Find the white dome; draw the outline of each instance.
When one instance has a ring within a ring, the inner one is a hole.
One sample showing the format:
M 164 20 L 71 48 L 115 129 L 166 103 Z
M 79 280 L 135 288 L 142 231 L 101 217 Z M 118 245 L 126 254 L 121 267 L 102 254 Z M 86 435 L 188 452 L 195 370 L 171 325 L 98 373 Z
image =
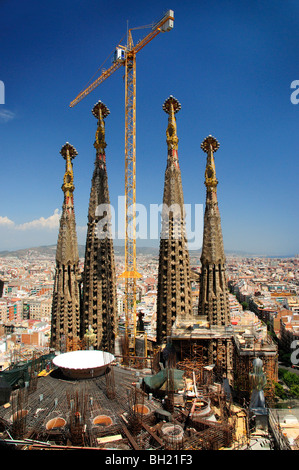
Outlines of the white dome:
M 61 369 L 63 373 L 69 377 L 78 378 L 82 378 L 95 377 L 104 373 L 109 364 L 110 364 L 116 359 L 111 353 L 97 350 L 79 350 L 58 355 L 58 356 L 53 359 L 53 364 Z

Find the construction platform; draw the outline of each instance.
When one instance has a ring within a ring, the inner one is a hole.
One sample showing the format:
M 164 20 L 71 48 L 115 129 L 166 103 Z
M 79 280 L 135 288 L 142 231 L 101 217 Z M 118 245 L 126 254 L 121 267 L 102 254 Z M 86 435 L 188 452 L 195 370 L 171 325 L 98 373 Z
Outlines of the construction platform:
M 55 369 L 48 375 L 38 377 L 34 391 L 31 387 L 14 390 L 11 394 L 10 401 L 0 407 L 0 429 L 2 439 L 12 436 L 14 441 L 27 442 L 36 441 L 30 446 L 35 448 L 52 446 L 50 448 L 84 447 L 132 449 L 135 444 L 128 427 L 138 415 L 144 415 L 144 424 L 147 418 L 151 416 L 160 404 L 154 400 L 148 400 L 147 396 L 140 388 L 140 372 L 113 365 L 107 373 L 99 377 L 80 380 L 71 380 L 62 375 L 60 369 Z
M 103 376 L 79 380 L 70 380 L 64 377 L 57 368 L 46 376 L 40 376 L 28 387 L 15 390 L 11 393 L 9 402 L 0 407 L 0 440 L 7 445 L 16 445 L 23 450 L 32 449 L 64 450 L 69 449 L 152 450 L 178 450 L 217 449 L 234 445 L 235 412 L 223 415 L 225 397 L 218 389 L 211 394 L 211 388 L 206 399 L 202 399 L 194 403 L 194 398 L 187 398 L 186 403 L 181 403 L 182 396 L 172 392 L 172 387 L 167 387 L 159 398 L 153 393 L 146 393 L 143 386 L 145 378 L 151 374 L 150 369 L 138 370 L 115 365 Z

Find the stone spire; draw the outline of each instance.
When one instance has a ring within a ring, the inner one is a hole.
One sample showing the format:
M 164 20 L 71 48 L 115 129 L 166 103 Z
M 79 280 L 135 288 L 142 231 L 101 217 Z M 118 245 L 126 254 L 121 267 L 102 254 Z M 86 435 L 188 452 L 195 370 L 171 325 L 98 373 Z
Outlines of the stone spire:
M 80 298 L 79 279 L 80 275 L 78 266 L 79 260 L 73 197 L 74 187 L 73 168 L 72 161 L 77 154 L 76 149 L 67 142 L 62 148 L 60 152 L 63 157 L 66 161 L 66 168 L 62 188 L 64 196 L 56 254 L 56 267 L 53 296 L 51 328 L 51 346 L 57 350 L 65 349 L 62 343 L 66 343 L 69 340 L 79 339 L 80 333 Z
M 91 327 L 95 335 L 94 348 L 106 351 L 113 352 L 115 343 L 117 315 L 116 287 L 114 253 L 111 226 L 110 202 L 106 167 L 105 140 L 105 126 L 104 119 L 111 113 L 100 100 L 94 107 L 92 111 L 98 122 L 94 145 L 96 152 L 96 156 L 90 194 L 84 271 L 83 278 L 83 336 Z
M 175 114 L 181 109 L 181 105 L 174 97 L 170 96 L 164 103 L 163 110 L 169 115 L 167 131 L 166 132 L 168 152 L 167 164 L 165 175 L 162 215 L 162 225 L 160 243 L 158 281 L 157 306 L 157 343 L 161 344 L 167 340 L 171 333 L 171 329 L 175 319 L 179 317 L 186 318 L 192 314 L 189 257 L 185 232 L 184 209 L 184 203 L 180 168 L 178 158 L 178 141 Z
M 199 315 L 206 316 L 211 325 L 226 326 L 230 325 L 230 316 L 228 294 L 226 278 L 226 262 L 224 250 L 220 216 L 217 198 L 217 188 L 218 182 L 216 176 L 214 154 L 219 148 L 219 143 L 214 137 L 208 136 L 201 144 L 202 149 L 207 155 L 207 160 L 205 174 L 206 196 L 206 203 L 204 219 L 204 229 L 201 259 L 202 268 L 200 285 L 199 302 Z

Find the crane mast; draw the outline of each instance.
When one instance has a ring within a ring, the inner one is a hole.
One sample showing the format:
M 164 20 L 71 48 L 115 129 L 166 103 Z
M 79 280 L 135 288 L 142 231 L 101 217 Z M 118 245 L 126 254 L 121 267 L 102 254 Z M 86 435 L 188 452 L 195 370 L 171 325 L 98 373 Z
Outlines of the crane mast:
M 135 211 L 136 203 L 136 53 L 133 49 L 133 43 L 131 31 L 128 32 L 128 48 L 126 56 L 125 72 L 125 271 L 123 275 L 125 279 L 125 332 L 129 348 L 135 352 L 136 324 L 136 296 L 137 278 L 141 277 L 137 271 L 136 266 L 136 215 Z
M 136 54 L 161 32 L 169 31 L 173 28 L 174 14 L 173 10 L 168 10 L 161 20 L 152 26 L 152 30 L 141 40 L 134 47 L 132 36 L 132 29 L 128 30 L 126 46 L 119 45 L 116 49 L 113 62 L 108 70 L 104 70 L 100 76 L 90 85 L 85 89 L 70 103 L 70 107 L 73 107 L 110 76 L 121 66 L 125 66 L 125 271 L 120 277 L 124 279 L 125 283 L 125 332 L 127 343 L 131 351 L 135 351 L 136 327 L 136 295 L 137 279 L 142 276 L 137 272 L 136 261 Z

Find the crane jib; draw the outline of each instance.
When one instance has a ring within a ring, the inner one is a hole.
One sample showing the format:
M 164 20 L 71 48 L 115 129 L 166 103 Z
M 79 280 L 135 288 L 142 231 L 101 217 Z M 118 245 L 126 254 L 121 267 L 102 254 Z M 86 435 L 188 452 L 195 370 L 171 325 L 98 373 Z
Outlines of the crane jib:
M 120 46 L 116 48 L 114 55 L 113 63 L 110 68 L 102 72 L 102 73 L 94 82 L 81 92 L 78 95 L 70 104 L 70 107 L 73 107 L 98 86 L 121 66 L 125 65 L 126 53 L 129 52 L 128 47 Z M 130 52 L 138 52 L 161 32 L 166 32 L 171 30 L 174 26 L 174 14 L 173 10 L 168 10 L 161 20 L 154 25 L 151 32 L 131 49 Z M 131 38 L 131 30 L 129 30 L 129 34 Z

